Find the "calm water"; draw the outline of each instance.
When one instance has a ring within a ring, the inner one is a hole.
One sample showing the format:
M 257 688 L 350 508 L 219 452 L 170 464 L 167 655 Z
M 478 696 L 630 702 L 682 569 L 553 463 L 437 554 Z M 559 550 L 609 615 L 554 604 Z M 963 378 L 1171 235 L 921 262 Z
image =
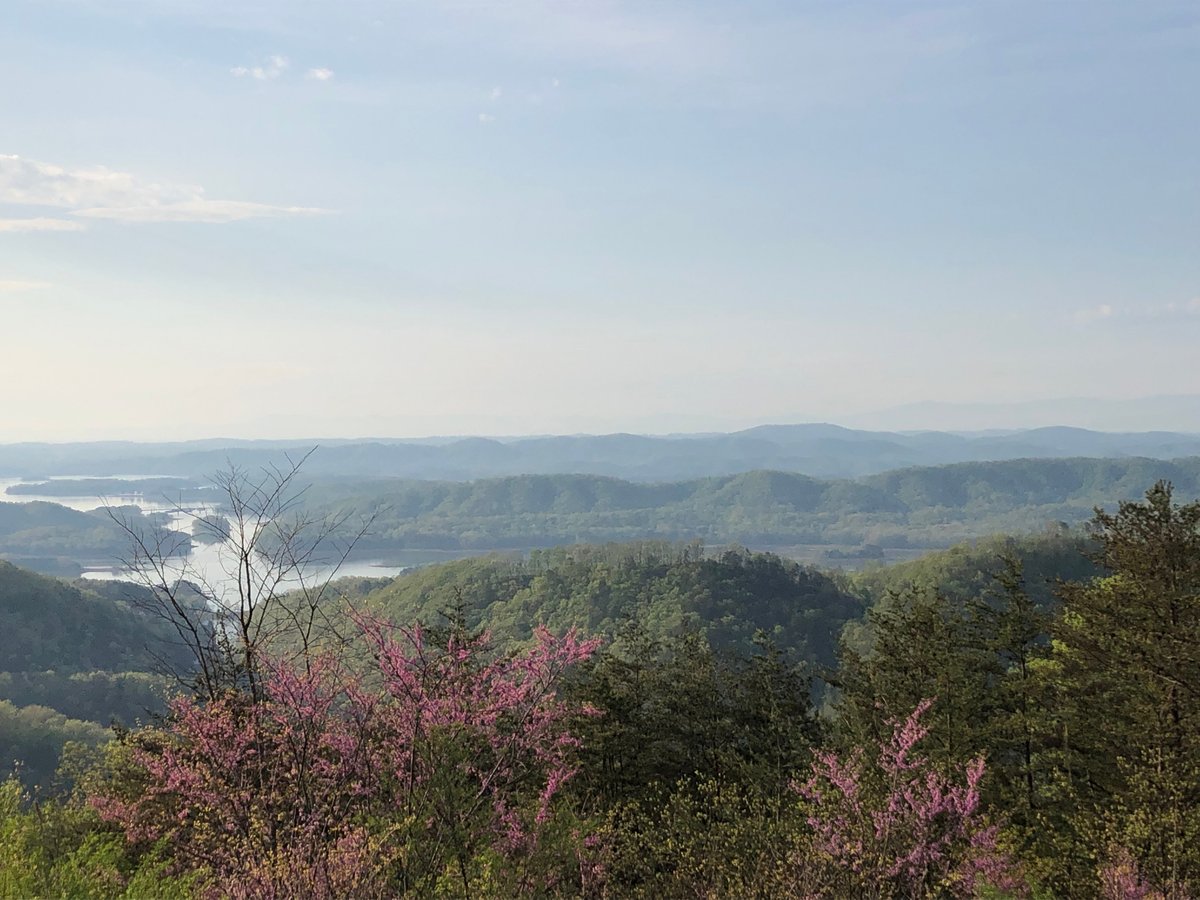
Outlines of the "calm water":
M 80 511 L 89 511 L 106 506 L 136 505 L 145 512 L 165 512 L 175 508 L 176 504 L 160 494 L 145 495 L 133 490 L 123 493 L 108 494 L 104 496 L 94 495 L 66 496 L 45 496 L 26 494 L 11 494 L 7 492 L 10 486 L 26 483 L 23 479 L 0 478 L 0 502 L 21 503 L 40 501 L 55 503 Z M 154 475 L 134 475 L 84 476 L 62 475 L 39 479 L 38 482 L 102 478 L 131 482 L 143 479 L 170 477 Z M 191 482 L 180 478 L 181 487 Z
M 106 495 L 46 496 L 7 493 L 8 486 L 23 483 L 22 479 L 0 478 L 0 502 L 25 503 L 39 501 L 54 503 L 80 511 L 90 511 L 108 506 L 136 506 L 146 513 L 168 513 L 169 528 L 192 534 L 195 515 L 212 515 L 216 509 L 210 504 L 184 504 L 185 512 L 178 512 L 176 503 L 161 494 L 143 494 L 135 491 L 111 493 Z M 178 572 L 187 569 L 201 576 L 218 592 L 228 592 L 236 588 L 236 576 L 229 573 L 234 570 L 222 546 L 196 543 L 188 557 L 180 559 L 173 569 Z M 337 576 L 393 577 L 411 567 L 384 564 L 379 561 L 356 561 L 344 563 L 337 571 Z M 136 580 L 130 571 L 121 566 L 118 559 L 109 566 L 86 567 L 83 577 L 108 580 Z M 306 583 L 319 582 L 334 572 L 331 565 L 315 565 L 306 572 Z M 72 478 L 97 477 L 126 481 L 162 476 L 130 475 L 110 475 L 106 476 L 56 476 L 47 480 L 68 480 Z

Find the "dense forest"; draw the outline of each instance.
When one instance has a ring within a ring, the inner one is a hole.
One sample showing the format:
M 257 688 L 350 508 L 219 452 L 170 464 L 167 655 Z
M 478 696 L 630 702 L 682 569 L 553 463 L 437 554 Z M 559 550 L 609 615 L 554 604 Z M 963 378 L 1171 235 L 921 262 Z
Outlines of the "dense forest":
M 0 502 L 0 559 L 54 574 L 78 575 L 83 563 L 111 565 L 129 554 L 131 537 L 121 523 L 146 532 L 160 533 L 168 539 L 173 553 L 186 553 L 190 548 L 190 536 L 176 532 L 169 532 L 155 516 L 143 514 L 137 506 L 116 506 L 83 512 L 43 500 L 24 503 Z
M 60 768 L 0 786 L 0 894 L 7 896 L 167 896 L 1028 897 L 1184 898 L 1200 887 L 1200 503 L 1183 503 L 1161 482 L 1139 500 L 1094 515 L 1086 532 L 990 539 L 850 576 L 829 576 L 768 554 L 653 543 L 553 549 L 519 559 L 495 557 L 428 567 L 386 583 L 358 581 L 327 594 L 259 595 L 260 608 L 177 649 L 171 667 L 194 676 L 163 716 L 129 720 L 130 701 L 149 685 L 138 644 L 164 622 L 214 628 L 210 612 L 195 607 L 147 619 L 160 595 L 90 595 L 75 586 L 0 566 L 7 634 L 23 628 L 30 650 L 10 651 L 0 704 L 5 733 L 29 736 L 5 753 L 49 756 Z M 97 634 L 80 654 L 54 631 L 82 611 Z M 105 733 L 98 722 L 111 715 L 126 726 Z
M 849 566 L 1001 533 L 1032 532 L 1085 522 L 1095 507 L 1137 497 L 1146 484 L 1167 478 L 1186 495 L 1200 494 L 1200 456 L 1180 460 L 1069 458 L 976 462 L 892 471 L 856 479 L 824 480 L 789 472 L 761 471 L 675 482 L 636 482 L 590 474 L 526 475 L 461 482 L 373 479 L 315 478 L 302 500 L 312 514 L 339 517 L 348 513 L 373 517 L 371 528 L 355 542 L 358 557 L 407 562 L 406 554 L 547 548 L 565 544 L 652 540 L 745 546 Z M 111 565 L 128 551 L 129 535 L 102 509 L 87 514 L 45 502 L 0 503 L 0 557 L 50 574 L 78 574 L 81 565 Z M 191 509 L 221 508 L 220 491 L 187 479 L 65 479 L 14 485 L 14 497 L 45 490 L 63 496 L 139 491 L 148 499 L 167 500 Z M 180 553 L 220 535 L 220 529 L 200 527 L 190 534 L 170 533 L 169 542 Z M 163 523 L 129 505 L 114 510 L 140 530 L 163 529 Z M 328 451 L 306 457 L 306 465 Z
M 165 622 L 146 613 L 147 591 L 128 584 L 69 583 L 29 572 L 0 560 L 0 687 L 0 757 L 6 766 L 19 759 L 22 763 L 21 779 L 29 784 L 47 783 L 54 774 L 62 746 L 68 741 L 97 745 L 108 737 L 105 727 L 115 722 L 130 726 L 166 710 L 165 700 L 170 681 L 158 674 L 163 663 L 176 668 L 185 663 Z
M 1200 457 L 1175 461 L 1078 459 L 970 463 L 895 471 L 856 480 L 825 481 L 792 473 L 762 471 L 682 482 L 646 484 L 582 475 L 524 476 L 462 483 L 373 481 L 366 484 L 316 483 L 309 501 L 326 510 L 353 508 L 377 515 L 371 532 L 362 543 L 363 551 L 384 553 L 390 548 L 523 548 L 571 543 L 653 539 L 687 541 L 698 538 L 709 544 L 740 544 L 758 548 L 810 545 L 905 547 L 940 547 L 1001 532 L 1015 533 L 1086 521 L 1095 507 L 1137 497 L 1147 483 L 1168 478 L 1186 495 L 1200 495 Z
M 792 659 L 832 665 L 842 625 L 861 614 L 862 603 L 831 577 L 772 555 L 731 550 L 710 557 L 701 545 L 643 544 L 580 546 L 534 551 L 528 559 L 476 558 L 417 570 L 368 595 L 365 603 L 391 621 L 436 621 L 446 610 L 458 610 L 467 628 L 486 629 L 500 646 L 529 641 L 540 624 L 559 634 L 573 628 L 611 638 L 635 622 L 657 640 L 693 630 L 715 650 L 749 654 L 757 637 L 765 636 Z

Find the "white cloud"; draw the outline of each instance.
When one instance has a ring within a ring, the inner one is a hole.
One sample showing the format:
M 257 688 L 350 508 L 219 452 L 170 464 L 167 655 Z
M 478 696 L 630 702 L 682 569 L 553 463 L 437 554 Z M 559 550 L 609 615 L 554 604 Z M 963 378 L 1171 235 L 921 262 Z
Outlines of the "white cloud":
M 489 124 L 496 121 L 496 116 L 482 112 L 478 114 L 478 121 L 482 124 Z
M 496 86 L 491 89 L 490 98 L 492 101 L 496 101 L 500 99 L 503 93 L 501 86 Z
M 132 222 L 197 222 L 220 223 L 256 218 L 321 214 L 328 211 L 310 207 L 280 206 L 246 201 L 209 199 L 200 186 L 144 180 L 133 175 L 100 167 L 70 169 L 12 155 L 0 155 L 0 203 L 64 208 L 81 217 Z M 77 230 L 78 223 L 67 223 L 76 226 L 42 225 L 43 230 Z M 33 221 L 58 223 L 66 220 L 48 218 L 37 220 L 0 220 L 11 222 Z
M 255 218 L 272 218 L 298 216 L 311 216 L 325 214 L 329 211 L 317 208 L 292 206 L 283 207 L 251 202 L 211 200 L 199 197 L 189 200 L 136 206 L 98 207 L 75 210 L 73 216 L 129 222 L 194 222 L 219 224 Z
M 16 292 L 45 289 L 52 286 L 47 282 L 20 280 L 0 280 L 0 292 Z
M 271 80 L 279 77 L 290 65 L 289 61 L 286 57 L 279 55 L 273 55 L 267 58 L 265 65 L 249 67 L 243 66 L 234 67 L 229 71 L 236 77 L 251 77 L 257 80 Z
M 332 69 L 321 67 L 319 68 L 311 68 L 307 71 L 306 76 L 309 80 L 327 81 L 333 78 L 334 74 Z
M 131 175 L 99 167 L 68 170 L 58 166 L 12 155 L 0 155 L 0 202 L 26 205 L 70 208 L 117 202 L 127 202 L 152 195 L 163 190 L 163 186 L 152 184 L 141 184 Z
M 50 217 L 35 217 L 31 218 L 0 218 L 0 232 L 69 231 L 79 231 L 84 230 L 86 226 L 82 223 L 70 220 Z

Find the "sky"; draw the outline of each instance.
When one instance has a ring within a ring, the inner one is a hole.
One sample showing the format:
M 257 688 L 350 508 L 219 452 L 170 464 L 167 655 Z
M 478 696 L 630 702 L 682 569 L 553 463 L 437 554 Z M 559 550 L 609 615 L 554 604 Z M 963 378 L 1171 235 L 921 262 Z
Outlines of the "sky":
M 830 0 L 3 0 L 0 71 L 0 441 L 719 430 L 770 422 L 868 422 L 874 411 L 935 405 L 1022 404 L 1071 396 L 1116 401 L 1200 392 L 1200 5 L 1166 0 Z

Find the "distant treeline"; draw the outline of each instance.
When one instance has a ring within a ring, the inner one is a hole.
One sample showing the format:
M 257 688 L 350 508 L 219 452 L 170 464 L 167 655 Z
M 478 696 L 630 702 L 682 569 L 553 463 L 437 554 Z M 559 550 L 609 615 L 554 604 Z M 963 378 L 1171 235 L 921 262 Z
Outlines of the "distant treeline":
M 160 516 L 145 515 L 135 506 L 120 506 L 83 512 L 45 501 L 10 503 L 0 501 L 0 557 L 22 565 L 59 574 L 77 571 L 80 563 L 113 564 L 131 551 L 131 536 L 121 523 L 147 534 L 162 532 L 165 546 L 170 548 L 172 555 L 186 553 L 191 547 L 190 535 L 164 530 Z
M 1200 497 L 1200 456 L 1170 461 L 1147 459 L 1024 459 L 904 469 L 856 479 L 824 480 L 794 473 L 762 471 L 684 481 L 648 483 L 595 475 L 525 475 L 460 482 L 376 478 L 370 480 L 317 477 L 302 497 L 310 512 L 375 517 L 354 550 L 360 557 L 398 555 L 405 551 L 449 551 L 526 550 L 570 544 L 652 540 L 784 550 L 801 545 L 852 549 L 856 561 L 883 557 L 885 550 L 935 548 L 999 533 L 1025 533 L 1073 526 L 1089 518 L 1094 508 L 1137 497 L 1143 485 L 1161 479 L 1172 481 L 1179 497 Z M 67 575 L 81 563 L 112 562 L 129 554 L 130 538 L 104 510 L 86 513 L 43 502 L 16 504 L 0 502 L 0 556 L 37 569 Z M 132 506 L 115 510 L 141 529 L 162 527 L 154 516 L 143 516 Z M 179 553 L 190 549 L 194 536 L 177 532 L 167 542 Z M 96 480 L 86 486 L 113 489 L 131 483 Z M 831 561 L 848 558 L 845 549 L 824 556 Z
M 1137 497 L 1145 484 L 1162 478 L 1173 482 L 1179 497 L 1200 497 L 1200 457 L 1175 461 L 1081 459 L 1030 459 L 906 469 L 855 480 L 826 481 L 791 473 L 765 471 L 679 482 L 647 484 L 589 475 L 532 475 L 467 482 L 318 482 L 309 495 L 308 501 L 320 509 L 351 509 L 376 516 L 371 531 L 359 546 L 362 553 L 401 548 L 524 548 L 572 543 L 652 539 L 770 547 L 803 544 L 854 546 L 872 544 L 887 548 L 938 547 L 993 534 L 1026 532 L 1086 521 L 1095 507 Z
M 12 496 L 73 497 L 112 497 L 117 498 L 133 495 L 143 495 L 153 499 L 166 498 L 170 500 L 185 499 L 192 500 L 204 497 L 211 491 L 191 480 L 175 478 L 71 478 L 63 479 L 23 481 L 9 486 L 5 493 Z

